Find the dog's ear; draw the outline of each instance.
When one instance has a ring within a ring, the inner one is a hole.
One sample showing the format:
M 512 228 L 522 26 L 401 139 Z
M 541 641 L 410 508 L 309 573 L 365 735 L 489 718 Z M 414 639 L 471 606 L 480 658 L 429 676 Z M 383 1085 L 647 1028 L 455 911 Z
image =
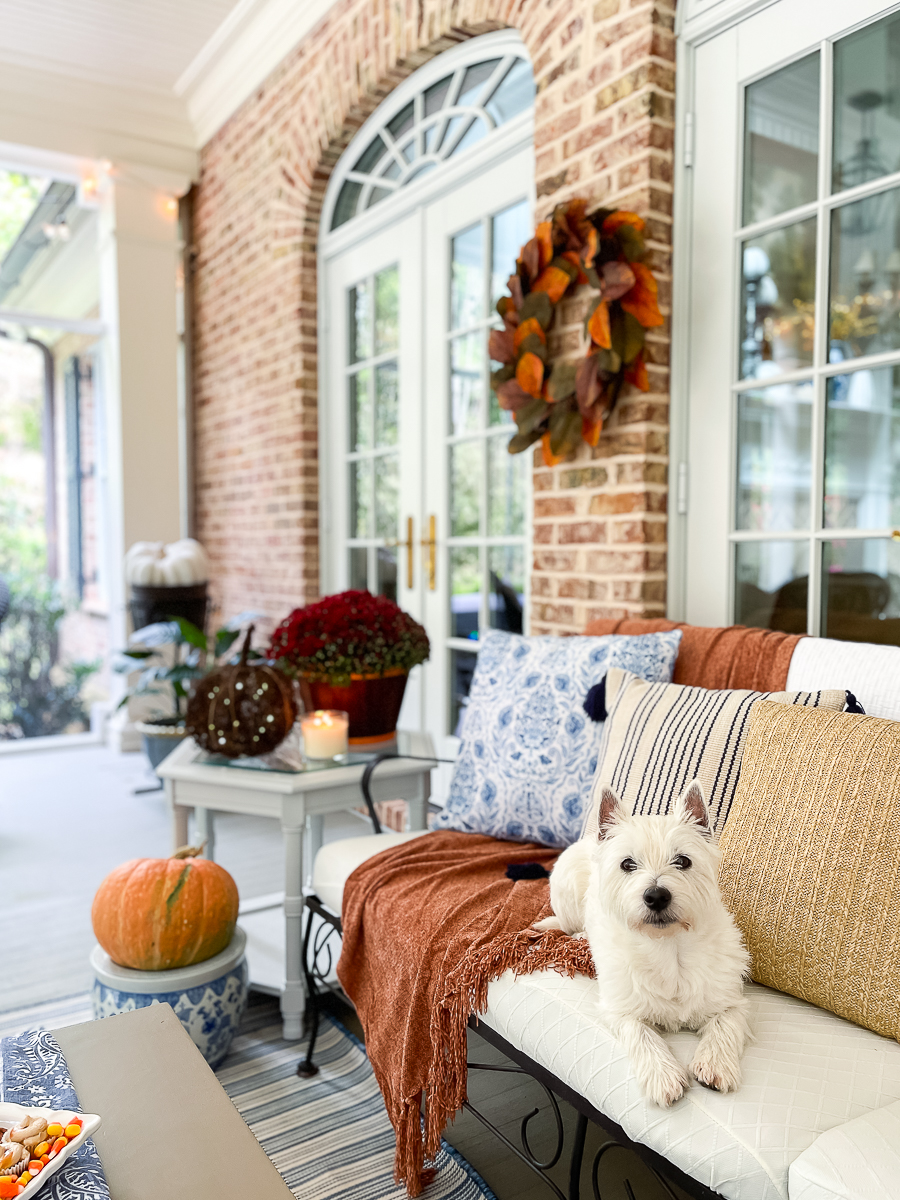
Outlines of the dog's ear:
M 695 821 L 702 831 L 710 833 L 709 813 L 701 784 L 695 779 L 687 787 L 676 802 L 675 813 L 681 821 Z
M 610 826 L 616 822 L 622 812 L 620 802 L 617 796 L 607 785 L 602 788 L 598 819 L 598 840 L 602 841 L 609 833 Z

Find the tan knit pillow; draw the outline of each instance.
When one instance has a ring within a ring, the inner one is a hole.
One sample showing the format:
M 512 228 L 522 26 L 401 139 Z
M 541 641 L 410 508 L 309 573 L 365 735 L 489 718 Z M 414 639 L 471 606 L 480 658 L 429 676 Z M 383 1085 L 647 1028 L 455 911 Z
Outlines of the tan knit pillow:
M 720 884 L 724 898 L 743 933 L 752 958 L 751 974 L 756 981 L 799 997 L 879 1033 L 900 1039 L 900 721 L 762 702 L 751 709 L 738 789 L 721 840 Z

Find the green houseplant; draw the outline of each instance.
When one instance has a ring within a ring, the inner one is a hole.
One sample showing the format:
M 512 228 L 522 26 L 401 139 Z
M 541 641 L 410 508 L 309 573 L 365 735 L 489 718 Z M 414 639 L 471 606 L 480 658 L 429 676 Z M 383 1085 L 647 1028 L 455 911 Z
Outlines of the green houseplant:
M 305 706 L 310 709 L 338 709 L 349 713 L 351 745 L 392 739 L 410 670 L 429 657 L 429 640 L 423 627 L 385 596 L 374 596 L 366 591 L 351 590 L 327 597 L 316 603 L 294 610 L 274 631 L 268 653 L 285 672 L 299 679 Z
M 136 631 L 113 668 L 120 673 L 140 672 L 133 686 L 128 689 L 120 702 L 120 708 L 134 698 L 146 696 L 155 697 L 158 702 L 157 711 L 147 719 L 135 723 L 154 770 L 180 740 L 186 736 L 185 719 L 191 683 L 214 670 L 218 660 L 227 655 L 240 633 L 242 626 L 260 614 L 244 612 L 228 621 L 210 638 L 196 625 L 182 616 L 152 624 Z

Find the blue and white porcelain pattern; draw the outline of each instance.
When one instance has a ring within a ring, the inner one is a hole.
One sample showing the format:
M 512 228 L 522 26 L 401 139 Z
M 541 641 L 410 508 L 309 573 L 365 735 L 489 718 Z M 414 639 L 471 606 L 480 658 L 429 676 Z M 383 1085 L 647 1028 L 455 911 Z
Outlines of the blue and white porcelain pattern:
M 491 630 L 482 639 L 461 733 L 462 739 L 446 807 L 435 819 L 434 828 L 481 833 L 512 841 L 533 841 L 565 848 L 580 837 L 596 765 L 602 725 L 589 720 L 581 707 L 590 688 L 602 680 L 610 667 L 621 667 L 649 681 L 670 683 L 681 637 L 680 630 L 636 636 L 572 637 L 543 636 L 529 637 Z
M 145 972 L 124 968 L 114 963 L 98 945 L 90 956 L 95 979 L 92 994 L 94 1017 L 98 1019 L 161 1003 L 169 1003 L 210 1066 L 216 1067 L 226 1056 L 247 1004 L 249 973 L 244 951 L 247 938 L 238 926 L 230 946 L 218 956 L 194 966 L 166 972 Z

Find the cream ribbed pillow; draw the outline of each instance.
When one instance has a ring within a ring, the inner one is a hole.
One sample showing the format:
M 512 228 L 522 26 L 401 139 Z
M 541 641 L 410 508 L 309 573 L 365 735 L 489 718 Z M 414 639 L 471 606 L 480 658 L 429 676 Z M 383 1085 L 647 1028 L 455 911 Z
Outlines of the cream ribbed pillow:
M 648 682 L 627 671 L 611 667 L 605 679 L 606 718 L 583 836 L 596 837 L 598 811 L 603 788 L 609 786 L 633 813 L 662 814 L 689 783 L 698 778 L 703 788 L 714 827 L 720 831 L 727 819 L 738 781 L 748 718 L 754 704 L 769 699 L 785 704 L 843 710 L 848 696 L 844 690 L 762 693 L 744 689 L 713 690 L 690 686 Z
M 739 786 L 721 841 L 720 888 L 742 932 L 752 957 L 751 974 L 756 981 L 801 998 L 884 1035 L 900 1038 L 900 722 L 865 716 L 760 703 L 751 711 Z

